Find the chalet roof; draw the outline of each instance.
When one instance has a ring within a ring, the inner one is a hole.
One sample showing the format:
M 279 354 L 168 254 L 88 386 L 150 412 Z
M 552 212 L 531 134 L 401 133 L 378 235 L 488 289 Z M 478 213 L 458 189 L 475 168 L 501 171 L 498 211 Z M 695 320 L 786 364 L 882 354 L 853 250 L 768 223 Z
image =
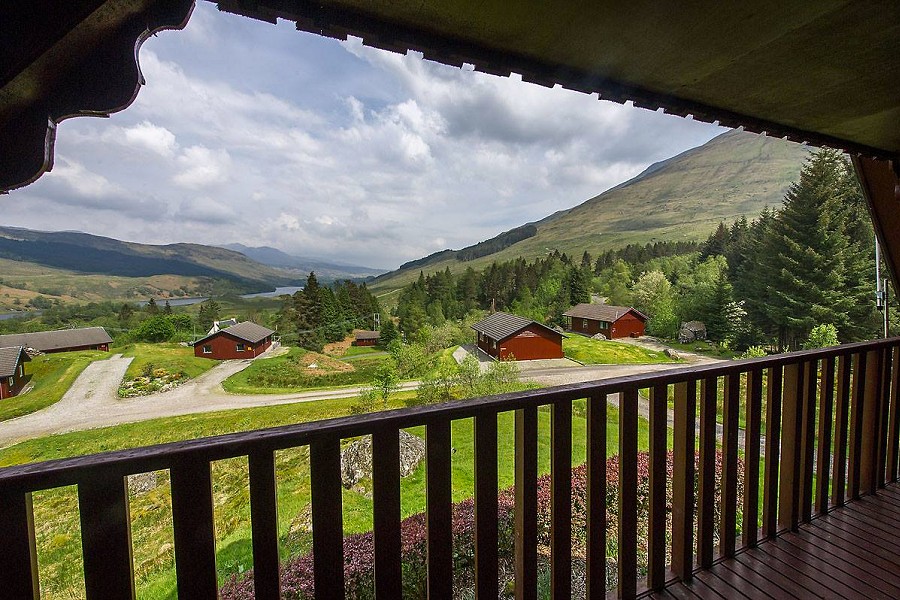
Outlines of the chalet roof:
M 322 0 L 315 2 L 286 2 L 282 0 L 218 0 L 219 9 L 274 23 L 279 18 L 295 21 L 298 29 L 343 39 L 350 35 L 361 37 L 365 44 L 399 52 L 418 50 L 425 58 L 458 67 L 471 63 L 477 70 L 504 76 L 517 72 L 526 81 L 598 94 L 605 99 L 718 123 L 891 159 L 900 154 L 900 128 L 895 127 L 900 108 L 895 76 L 900 72 L 897 33 L 900 28 L 900 3 L 835 0 L 827 2 L 695 3 L 604 2 L 584 3 L 555 0 L 533 3 L 488 0 L 477 3 L 407 0 Z M 0 190 L 27 184 L 51 167 L 56 123 L 69 115 L 114 113 L 132 102 L 142 82 L 134 61 L 135 46 L 159 29 L 183 27 L 190 13 L 193 0 L 88 0 L 76 2 L 57 1 L 45 3 L 11 3 L 0 15 L 0 84 L 0 145 L 10 151 L 0 156 Z M 118 63 L 103 59 L 109 56 L 123 57 Z
M 484 319 L 472 325 L 472 329 L 487 336 L 488 338 L 499 341 L 509 338 L 530 325 L 536 325 L 553 333 L 558 335 L 562 335 L 550 328 L 535 321 L 511 314 L 502 312 L 497 312 L 490 315 Z
M 31 360 L 30 356 L 25 351 L 23 346 L 13 346 L 11 347 L 0 347 L 0 377 L 7 377 L 15 375 L 18 365 L 23 362 L 27 362 Z
M 574 318 L 580 318 L 603 321 L 613 323 L 629 312 L 631 312 L 643 321 L 647 320 L 647 316 L 631 307 L 618 306 L 599 303 L 580 303 L 562 314 Z
M 21 346 L 32 348 L 43 352 L 71 348 L 108 344 L 113 341 L 104 328 L 100 327 L 83 328 L 38 332 L 0 335 L 0 347 Z
M 193 343 L 196 345 L 220 334 L 226 334 L 245 341 L 249 343 L 256 343 L 275 333 L 274 331 L 250 321 L 245 321 L 210 334 Z
M 380 331 L 360 331 L 356 333 L 355 338 L 357 340 L 371 340 L 380 339 Z

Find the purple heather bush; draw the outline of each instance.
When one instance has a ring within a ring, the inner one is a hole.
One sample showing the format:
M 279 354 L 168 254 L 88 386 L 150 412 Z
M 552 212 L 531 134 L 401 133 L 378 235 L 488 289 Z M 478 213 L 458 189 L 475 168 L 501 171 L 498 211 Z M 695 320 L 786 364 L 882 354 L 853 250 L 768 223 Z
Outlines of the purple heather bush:
M 426 598 L 427 564 L 426 521 L 423 512 L 404 519 L 401 523 L 401 543 L 404 598 Z M 372 532 L 345 536 L 343 544 L 346 597 L 350 600 L 368 600 L 374 598 L 374 541 Z M 474 500 L 467 499 L 453 505 L 453 543 L 452 556 L 455 590 L 470 588 L 474 580 Z M 504 579 L 511 579 L 514 562 L 514 488 L 507 488 L 498 495 L 499 571 Z M 311 552 L 292 559 L 282 565 L 282 599 L 287 600 L 311 600 L 313 596 L 313 557 Z M 573 556 L 584 558 L 587 497 L 585 464 L 572 469 L 572 500 Z M 649 454 L 638 453 L 638 479 L 637 500 L 638 522 L 638 564 L 646 568 L 649 503 Z M 607 460 L 607 554 L 615 557 L 618 520 L 618 456 Z M 538 479 L 538 533 L 539 555 L 549 557 L 550 527 L 550 475 L 544 475 Z M 230 577 L 221 590 L 221 600 L 250 600 L 254 597 L 252 571 Z M 671 531 L 671 510 L 672 452 L 667 454 L 667 536 Z M 722 455 L 717 452 L 716 469 L 716 511 L 720 506 Z M 742 498 L 743 463 L 738 461 L 738 498 Z M 512 581 L 503 581 L 500 589 L 512 590 Z

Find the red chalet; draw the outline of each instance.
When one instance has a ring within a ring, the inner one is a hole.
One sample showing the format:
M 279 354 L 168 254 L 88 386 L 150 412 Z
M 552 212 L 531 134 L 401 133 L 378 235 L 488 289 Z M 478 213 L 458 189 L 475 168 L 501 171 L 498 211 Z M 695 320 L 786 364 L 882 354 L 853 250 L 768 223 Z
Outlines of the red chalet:
M 372 346 L 377 345 L 380 339 L 380 332 L 376 331 L 359 331 L 355 334 L 355 338 L 351 345 L 358 346 Z
M 563 358 L 562 341 L 562 334 L 537 322 L 507 313 L 496 312 L 471 327 L 477 332 L 476 342 L 479 348 L 496 359 L 506 359 L 525 360 Z
M 260 355 L 271 346 L 274 331 L 252 322 L 248 321 L 233 325 L 210 334 L 194 343 L 195 356 L 219 360 L 232 359 L 253 358 Z
M 18 394 L 24 386 L 25 382 L 25 378 L 24 363 L 30 361 L 31 359 L 22 346 L 0 348 L 0 400 L 12 397 Z
M 567 320 L 567 330 L 591 336 L 600 333 L 609 339 L 644 336 L 647 316 L 633 308 L 603 304 L 581 303 L 562 314 Z
M 0 348 L 5 348 L 17 346 L 34 349 L 44 353 L 51 353 L 84 350 L 93 350 L 108 351 L 112 340 L 103 327 L 89 327 L 62 330 L 0 335 Z

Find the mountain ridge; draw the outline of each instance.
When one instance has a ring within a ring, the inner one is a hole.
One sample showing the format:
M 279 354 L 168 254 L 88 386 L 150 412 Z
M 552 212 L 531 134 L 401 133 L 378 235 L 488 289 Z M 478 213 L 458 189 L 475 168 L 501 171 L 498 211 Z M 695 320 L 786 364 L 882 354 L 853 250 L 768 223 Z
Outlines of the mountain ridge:
M 467 262 L 458 261 L 459 251 L 447 250 L 404 264 L 413 266 L 399 269 L 377 277 L 371 286 L 373 290 L 384 292 L 399 288 L 413 280 L 421 269 L 430 272 L 450 268 L 452 272 L 471 266 L 477 270 L 495 261 L 510 260 L 521 256 L 531 260 L 554 249 L 579 256 L 586 250 L 593 254 L 635 243 L 646 243 L 659 240 L 682 241 L 702 241 L 722 221 L 732 221 L 743 215 L 749 218 L 755 217 L 766 207 L 779 206 L 790 183 L 796 179 L 809 151 L 807 147 L 791 142 L 732 129 L 703 144 L 652 164 L 634 177 L 597 195 L 574 207 L 558 211 L 531 223 L 537 230 L 535 234 L 492 253 Z M 495 239 L 519 228 L 513 228 L 489 239 Z

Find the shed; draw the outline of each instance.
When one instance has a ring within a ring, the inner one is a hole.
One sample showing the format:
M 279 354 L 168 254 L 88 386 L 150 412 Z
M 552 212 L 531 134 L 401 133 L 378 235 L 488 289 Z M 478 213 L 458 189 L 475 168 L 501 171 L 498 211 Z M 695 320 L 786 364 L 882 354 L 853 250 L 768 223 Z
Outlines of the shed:
M 0 335 L 0 348 L 18 346 L 34 349 L 44 353 L 51 353 L 84 350 L 95 350 L 108 351 L 112 340 L 103 327 L 89 327 L 72 329 L 27 333 Z
M 601 334 L 610 339 L 629 337 L 638 337 L 644 335 L 647 316 L 631 307 L 618 306 L 599 303 L 595 304 L 587 303 L 581 303 L 562 314 L 566 318 L 568 330 L 590 336 Z
M 495 359 L 529 360 L 559 358 L 563 358 L 562 341 L 562 334 L 540 323 L 510 313 L 496 312 L 472 326 L 476 333 L 476 343 L 479 348 Z
M 0 400 L 12 397 L 18 394 L 26 384 L 24 364 L 32 359 L 25 350 L 24 346 L 13 346 L 11 347 L 0 347 Z
M 373 346 L 379 343 L 380 337 L 380 331 L 358 331 L 355 335 L 355 340 L 351 343 L 355 346 Z
M 194 342 L 194 352 L 196 357 L 200 357 L 221 360 L 251 358 L 258 356 L 271 346 L 273 337 L 274 331 L 250 321 L 245 321 L 217 331 Z

